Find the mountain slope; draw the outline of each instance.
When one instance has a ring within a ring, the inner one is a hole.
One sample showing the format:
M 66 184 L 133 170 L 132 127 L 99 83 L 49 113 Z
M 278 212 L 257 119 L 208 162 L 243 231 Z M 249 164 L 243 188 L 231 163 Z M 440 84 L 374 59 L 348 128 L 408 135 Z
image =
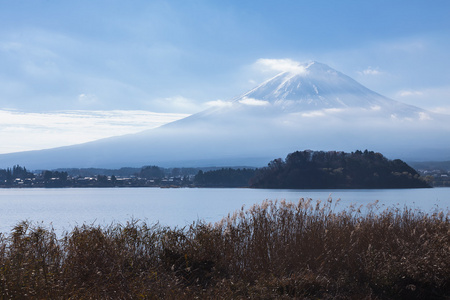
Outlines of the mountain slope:
M 389 157 L 411 160 L 450 160 L 450 126 L 449 116 L 442 116 L 389 99 L 366 88 L 349 77 L 323 64 L 313 62 L 299 67 L 299 72 L 282 73 L 263 83 L 254 89 L 232 100 L 227 106 L 212 108 L 155 129 L 135 134 L 105 139 L 79 145 L 43 150 L 0 155 L 0 166 L 23 165 L 30 169 L 68 167 L 105 167 L 109 168 L 155 164 L 162 166 L 230 166 L 235 165 L 262 166 L 275 157 L 280 157 L 296 150 L 310 149 L 317 150 L 340 150 L 350 152 L 357 149 L 378 151 Z

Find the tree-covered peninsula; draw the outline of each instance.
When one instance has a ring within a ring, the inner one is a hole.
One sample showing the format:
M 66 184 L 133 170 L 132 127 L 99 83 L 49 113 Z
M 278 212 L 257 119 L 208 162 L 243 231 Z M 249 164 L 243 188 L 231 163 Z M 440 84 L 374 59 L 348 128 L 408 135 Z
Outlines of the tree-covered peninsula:
M 424 188 L 429 186 L 419 175 L 415 170 L 400 159 L 390 160 L 379 153 L 371 151 L 357 151 L 350 153 L 334 151 L 314 151 L 306 150 L 291 153 L 283 160 L 279 158 L 270 162 L 267 167 L 259 169 L 250 181 L 249 186 L 254 188 L 323 189 L 337 188 L 348 189 L 406 188 Z

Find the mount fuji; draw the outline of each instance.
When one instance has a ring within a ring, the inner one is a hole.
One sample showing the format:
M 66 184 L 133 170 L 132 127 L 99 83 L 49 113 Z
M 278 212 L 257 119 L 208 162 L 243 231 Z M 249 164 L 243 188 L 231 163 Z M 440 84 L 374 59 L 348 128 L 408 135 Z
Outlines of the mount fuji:
M 367 149 L 380 152 L 390 158 L 399 158 L 410 161 L 437 160 L 450 160 L 450 116 L 437 114 L 387 98 L 365 87 L 349 77 L 321 63 L 313 62 L 301 65 L 289 72 L 283 72 L 253 89 L 219 107 L 214 107 L 160 127 L 135 134 L 120 136 L 77 145 L 34 151 L 20 152 L 0 155 L 0 166 L 4 167 L 19 164 L 31 169 L 49 169 L 61 167 L 100 167 L 111 168 L 130 166 L 157 165 L 167 167 L 200 166 L 260 166 L 277 157 L 283 157 L 288 153 L 303 149 L 351 151 Z

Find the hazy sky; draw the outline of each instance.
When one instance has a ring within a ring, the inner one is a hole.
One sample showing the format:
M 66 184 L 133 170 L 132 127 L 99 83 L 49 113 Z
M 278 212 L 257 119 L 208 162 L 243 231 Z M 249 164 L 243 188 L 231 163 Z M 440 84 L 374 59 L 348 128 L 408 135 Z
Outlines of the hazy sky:
M 46 146 L 22 145 L 29 128 L 33 128 L 33 124 L 23 125 L 20 120 L 35 116 L 36 130 L 45 126 L 47 135 L 42 134 L 42 143 L 48 137 L 64 136 L 61 127 L 39 117 L 35 114 L 67 116 L 67 125 L 77 117 L 67 111 L 81 110 L 96 111 L 95 116 L 103 114 L 110 121 L 110 115 L 99 112 L 116 110 L 116 119 L 123 111 L 125 120 L 130 119 L 127 110 L 156 112 L 159 118 L 167 116 L 167 121 L 201 110 L 210 105 L 231 99 L 245 92 L 281 69 L 286 59 L 301 62 L 315 60 L 326 64 L 350 76 L 375 91 L 391 98 L 434 111 L 450 113 L 450 0 L 420 1 L 356 1 L 352 0 L 330 1 L 319 0 L 267 1 L 139 1 L 106 1 L 0 0 L 0 110 L 16 122 L 0 121 L 0 137 L 10 148 L 0 149 L 0 153 Z M 87 141 L 95 138 L 80 127 Z M 135 132 L 142 129 L 138 122 L 130 122 L 131 128 L 136 124 Z M 105 135 L 116 131 L 104 126 Z

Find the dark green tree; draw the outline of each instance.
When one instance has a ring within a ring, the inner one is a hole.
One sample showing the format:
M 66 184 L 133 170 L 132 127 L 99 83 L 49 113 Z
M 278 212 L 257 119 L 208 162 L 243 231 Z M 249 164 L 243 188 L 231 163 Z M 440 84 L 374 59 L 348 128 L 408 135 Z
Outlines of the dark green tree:
M 139 177 L 147 179 L 160 179 L 164 178 L 165 175 L 163 170 L 160 168 L 156 166 L 146 166 L 142 168 L 138 175 Z

